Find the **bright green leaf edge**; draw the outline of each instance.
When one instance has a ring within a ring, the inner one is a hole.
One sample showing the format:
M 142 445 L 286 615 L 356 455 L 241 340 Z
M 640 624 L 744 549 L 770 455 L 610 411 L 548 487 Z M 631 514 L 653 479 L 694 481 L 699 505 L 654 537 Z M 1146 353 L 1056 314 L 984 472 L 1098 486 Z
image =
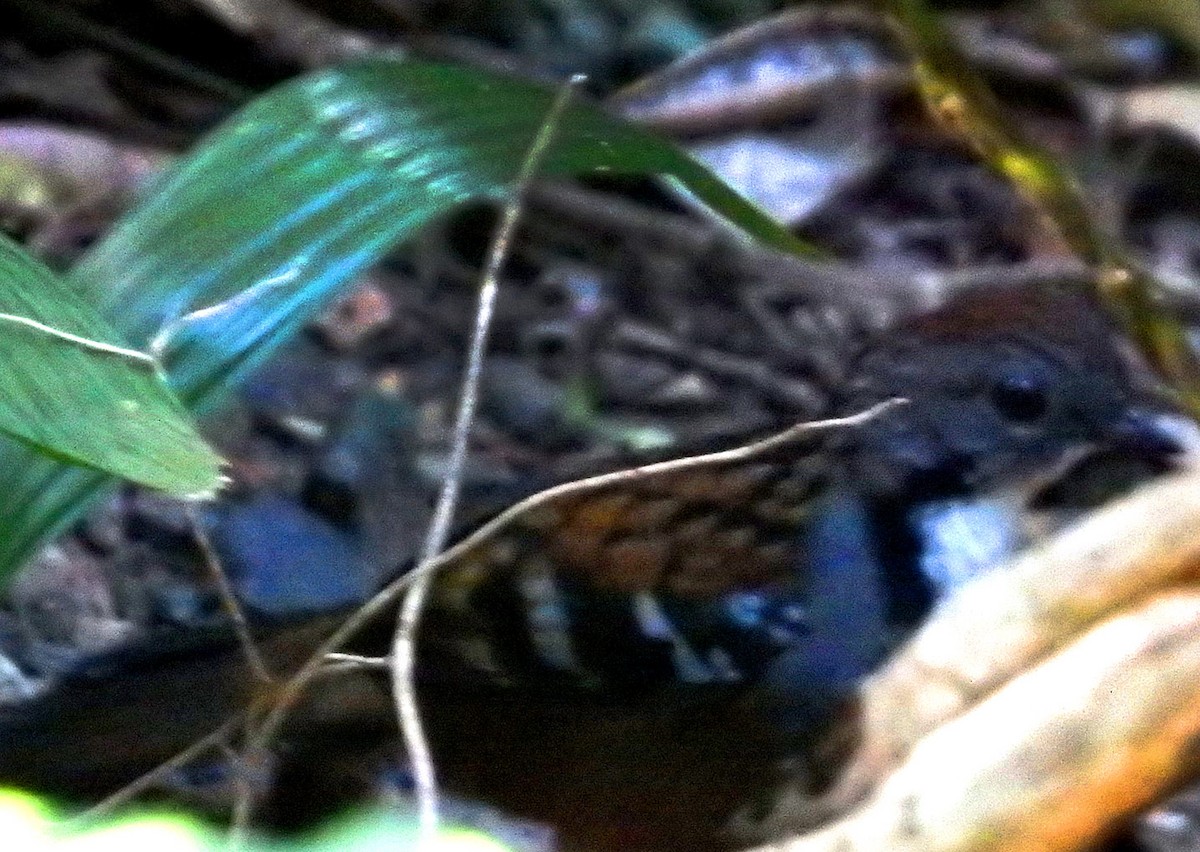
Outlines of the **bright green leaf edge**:
M 547 88 L 461 67 L 376 55 L 299 78 L 258 97 L 199 144 L 72 272 L 69 279 L 135 345 L 164 344 L 163 363 L 173 386 L 193 412 L 209 411 L 248 373 L 394 245 L 465 201 L 504 198 L 556 94 Z M 810 249 L 675 145 L 578 101 L 567 108 L 541 171 L 550 175 L 612 174 L 661 175 L 678 184 L 760 242 L 787 252 L 810 253 Z M 40 459 L 19 446 L 0 446 L 0 479 L 7 492 L 6 511 L 0 515 L 0 584 L 48 538 L 73 521 L 110 482 L 109 478 Z
M 0 789 L 0 831 L 6 852 L 124 852 L 131 849 L 152 849 L 156 852 L 214 852 L 228 848 L 228 842 L 222 833 L 192 817 L 166 811 L 141 811 L 115 817 L 86 831 L 64 832 L 59 814 L 45 800 L 20 791 Z M 250 852 L 322 852 L 327 849 L 342 852 L 371 852 L 415 846 L 417 831 L 415 819 L 382 812 L 365 812 L 340 819 L 310 836 L 294 840 L 253 838 L 244 846 Z M 441 829 L 431 848 L 443 852 L 507 852 L 511 847 L 477 830 L 449 826 Z
M 192 418 L 146 355 L 128 352 L 119 334 L 87 301 L 9 239 L 0 236 L 0 365 L 0 431 L 28 444 L 33 450 L 181 495 L 202 495 L 215 491 L 220 481 L 220 459 L 196 432 Z

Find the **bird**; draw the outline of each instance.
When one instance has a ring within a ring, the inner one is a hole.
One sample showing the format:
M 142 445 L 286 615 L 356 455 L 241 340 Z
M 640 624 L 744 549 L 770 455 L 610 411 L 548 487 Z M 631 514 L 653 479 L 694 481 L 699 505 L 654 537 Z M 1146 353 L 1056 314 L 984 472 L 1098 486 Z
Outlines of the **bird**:
M 831 417 L 850 417 L 892 399 L 905 402 L 871 417 L 813 431 L 764 455 L 626 478 L 537 506 L 507 521 L 439 570 L 426 636 L 433 668 L 455 667 L 518 685 L 634 693 L 666 684 L 754 681 L 781 656 L 790 659 L 788 677 L 835 692 L 852 687 L 945 595 L 1014 553 L 1031 535 L 1021 527 L 1039 488 L 1082 455 L 1105 451 L 1161 470 L 1181 449 L 1180 415 L 1129 358 L 1115 329 L 1087 294 L 1069 287 L 996 286 L 973 292 L 891 331 L 864 349 L 831 406 Z
M 1147 474 L 1166 469 L 1186 447 L 1179 413 L 1123 344 L 1120 334 L 1090 295 L 1072 286 L 995 284 L 958 295 L 941 309 L 911 319 L 864 345 L 829 407 L 835 425 L 804 431 L 760 454 L 719 457 L 704 465 L 651 467 L 505 513 L 460 544 L 437 572 L 418 644 L 419 672 L 440 760 L 471 792 L 497 796 L 518 812 L 550 819 L 581 848 L 667 848 L 631 814 L 654 812 L 685 848 L 702 848 L 697 832 L 715 832 L 777 749 L 825 749 L 858 684 L 946 597 L 973 578 L 994 569 L 1028 540 L 1027 515 L 1084 456 L 1136 460 Z M 33 744 L 87 736 L 89 726 L 110 735 L 115 710 L 141 698 L 161 712 L 174 694 L 188 706 L 188 732 L 155 732 L 153 754 L 91 749 L 104 770 L 53 769 L 59 784 L 111 778 L 162 760 L 167 739 L 185 745 L 249 695 L 248 675 L 231 638 L 137 651 L 127 676 L 75 677 L 26 704 L 0 708 L 0 775 L 35 784 L 53 760 Z M 332 777 L 330 751 L 346 740 L 328 736 L 315 746 L 293 747 L 290 778 L 323 779 L 308 804 L 336 788 L 340 802 L 351 787 Z M 265 629 L 264 644 L 294 661 L 337 621 L 335 612 Z M 385 654 L 395 621 L 390 612 L 352 640 L 358 653 Z M 386 700 L 344 707 L 355 731 L 383 735 L 362 716 L 387 717 Z M 666 781 L 680 767 L 708 774 L 711 785 Z M 619 757 L 654 765 L 618 771 Z M 854 416 L 892 400 L 904 400 L 864 418 Z M 574 795 L 593 796 L 593 819 Z M 587 743 L 596 754 L 590 769 L 579 750 Z

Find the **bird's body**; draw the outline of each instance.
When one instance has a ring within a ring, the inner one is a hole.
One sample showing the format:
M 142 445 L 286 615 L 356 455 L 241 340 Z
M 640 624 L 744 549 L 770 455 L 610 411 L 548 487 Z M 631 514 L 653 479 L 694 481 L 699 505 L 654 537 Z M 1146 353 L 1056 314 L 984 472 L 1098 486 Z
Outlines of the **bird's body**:
M 425 641 L 438 672 L 459 666 L 482 677 L 532 688 L 583 688 L 611 695 L 676 684 L 753 682 L 768 674 L 782 678 L 801 695 L 847 693 L 944 594 L 999 563 L 1027 541 L 1030 505 L 1044 481 L 1086 451 L 1105 447 L 1160 463 L 1173 449 L 1150 412 L 1151 393 L 1139 387 L 1104 315 L 1080 292 L 997 288 L 970 295 L 885 337 L 863 352 L 831 415 L 852 415 L 894 398 L 907 402 L 859 422 L 812 432 L 765 455 L 627 478 L 546 504 L 513 519 L 441 571 Z

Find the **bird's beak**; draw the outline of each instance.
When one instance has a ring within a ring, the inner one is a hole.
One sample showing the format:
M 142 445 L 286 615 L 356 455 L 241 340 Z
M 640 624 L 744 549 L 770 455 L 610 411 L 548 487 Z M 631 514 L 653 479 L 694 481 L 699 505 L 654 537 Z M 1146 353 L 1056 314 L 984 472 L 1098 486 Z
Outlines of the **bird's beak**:
M 1038 479 L 1028 491 L 1028 505 L 1036 509 L 1067 509 L 1075 511 L 1091 509 L 1146 482 L 1149 477 L 1200 462 L 1200 429 L 1195 422 L 1177 411 L 1153 405 L 1131 407 L 1107 430 L 1107 434 L 1090 448 L 1078 448 L 1081 452 L 1064 459 L 1057 469 Z M 1063 522 L 1051 517 L 1049 529 L 1057 529 Z
M 1147 459 L 1162 460 L 1184 457 L 1200 459 L 1200 428 L 1194 420 L 1176 411 L 1171 411 L 1160 408 L 1136 406 L 1128 409 L 1114 425 L 1111 435 L 1113 449 Z

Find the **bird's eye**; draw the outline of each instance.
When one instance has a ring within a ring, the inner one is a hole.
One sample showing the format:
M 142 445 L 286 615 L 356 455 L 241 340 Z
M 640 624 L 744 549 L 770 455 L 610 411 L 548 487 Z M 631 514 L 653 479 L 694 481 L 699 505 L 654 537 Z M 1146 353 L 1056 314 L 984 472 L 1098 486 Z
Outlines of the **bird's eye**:
M 992 386 L 989 395 L 992 404 L 1002 417 L 1012 422 L 1026 424 L 1032 423 L 1040 419 L 1047 411 L 1048 403 L 1045 389 L 1041 381 L 1033 376 L 1013 376 L 1002 377 Z

